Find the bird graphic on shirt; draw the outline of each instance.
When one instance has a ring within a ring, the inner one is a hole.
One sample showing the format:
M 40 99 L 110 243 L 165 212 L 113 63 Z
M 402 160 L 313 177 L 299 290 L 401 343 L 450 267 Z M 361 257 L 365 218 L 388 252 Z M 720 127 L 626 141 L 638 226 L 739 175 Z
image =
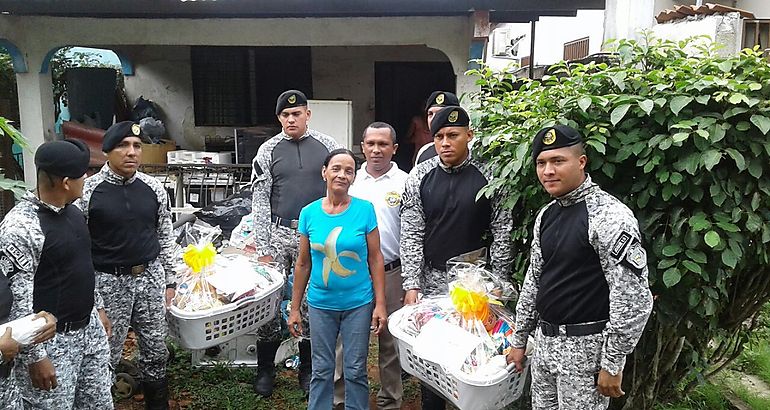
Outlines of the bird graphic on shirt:
M 361 259 L 357 253 L 349 250 L 343 251 L 338 254 L 336 247 L 337 240 L 344 227 L 339 226 L 332 229 L 326 238 L 324 244 L 315 243 L 311 243 L 311 248 L 324 254 L 323 263 L 323 281 L 325 286 L 328 286 L 328 282 L 330 271 L 341 277 L 346 277 L 354 274 L 355 270 L 348 269 L 342 265 L 340 259 L 343 257 L 348 257 L 360 263 Z

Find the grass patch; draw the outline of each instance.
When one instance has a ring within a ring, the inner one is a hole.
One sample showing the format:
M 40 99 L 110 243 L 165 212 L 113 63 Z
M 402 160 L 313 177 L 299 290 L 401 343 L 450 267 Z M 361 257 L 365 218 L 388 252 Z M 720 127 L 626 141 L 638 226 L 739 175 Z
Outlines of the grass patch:
M 765 382 L 770 384 L 770 342 L 766 339 L 757 339 L 750 342 L 747 347 L 738 359 L 738 366 L 743 372 L 753 374 L 757 376 Z
M 663 404 L 656 406 L 656 410 L 727 410 L 732 408 L 725 397 L 723 387 L 711 383 L 707 383 L 697 387 L 689 395 L 678 402 L 667 404 Z

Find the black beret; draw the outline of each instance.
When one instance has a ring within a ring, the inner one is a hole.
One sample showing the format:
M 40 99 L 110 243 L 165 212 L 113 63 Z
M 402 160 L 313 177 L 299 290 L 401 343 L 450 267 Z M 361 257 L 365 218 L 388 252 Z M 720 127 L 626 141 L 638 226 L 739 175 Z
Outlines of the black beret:
M 288 90 L 279 95 L 277 100 L 276 107 L 276 115 L 279 115 L 283 110 L 287 108 L 291 108 L 301 106 L 307 106 L 307 98 L 303 92 L 296 90 Z
M 107 130 L 104 135 L 102 149 L 102 151 L 106 153 L 112 151 L 124 138 L 133 136 L 138 137 L 145 142 L 149 142 L 149 139 L 142 130 L 139 124 L 132 121 L 124 121 L 112 125 Z
M 457 97 L 454 93 L 443 91 L 434 91 L 427 100 L 425 109 L 426 113 L 430 107 L 435 107 L 460 106 L 459 101 Z
M 583 141 L 581 134 L 574 128 L 564 125 L 557 125 L 541 129 L 535 136 L 532 146 L 532 156 L 535 161 L 542 151 L 566 147 L 575 145 Z
M 430 125 L 431 135 L 434 136 L 441 128 L 448 127 L 468 127 L 470 123 L 469 117 L 466 111 L 462 108 L 458 106 L 451 107 L 445 107 L 435 114 Z
M 85 174 L 88 168 L 90 160 L 90 151 L 86 144 L 78 140 L 66 139 L 64 140 L 47 142 L 41 145 L 37 150 L 35 154 L 34 161 L 37 168 L 53 175 L 64 177 L 79 178 Z

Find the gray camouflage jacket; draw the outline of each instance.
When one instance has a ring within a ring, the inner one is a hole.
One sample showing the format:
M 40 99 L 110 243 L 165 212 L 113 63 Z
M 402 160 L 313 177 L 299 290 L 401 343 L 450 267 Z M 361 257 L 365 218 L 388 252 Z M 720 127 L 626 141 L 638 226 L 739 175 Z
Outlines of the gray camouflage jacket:
M 167 284 L 171 284 L 176 282 L 174 270 L 174 256 L 175 240 L 173 233 L 172 221 L 167 192 L 161 182 L 153 177 L 141 172 L 137 171 L 134 176 L 127 180 L 110 169 L 106 162 L 99 172 L 86 179 L 83 190 L 83 195 L 75 204 L 81 209 L 88 220 L 89 216 L 89 206 L 94 189 L 103 182 L 118 185 L 127 185 L 139 180 L 151 188 L 158 203 L 158 211 L 156 229 L 160 247 L 158 258 L 164 268 L 165 278 L 157 278 Z
M 418 164 L 411 171 L 406 181 L 401 211 L 401 251 L 403 286 L 404 290 L 416 289 L 433 291 L 447 289 L 447 278 L 445 274 L 436 275 L 436 270 L 428 268 L 425 258 L 426 214 L 424 208 L 423 188 L 429 191 L 431 187 L 424 187 L 423 179 L 433 171 L 437 172 L 456 173 L 475 167 L 489 183 L 492 179 L 492 173 L 488 166 L 469 156 L 463 163 L 455 167 L 447 167 L 441 162 L 440 157 L 436 156 Z M 511 246 L 512 212 L 502 206 L 503 198 L 496 194 L 491 200 L 491 211 L 489 228 L 492 238 L 489 252 L 492 271 L 502 281 L 509 282 L 512 259 Z M 448 190 L 462 191 L 464 187 L 454 187 Z M 467 209 L 458 209 L 457 212 L 467 212 Z M 442 240 L 450 241 L 455 238 L 442 238 Z M 477 190 L 473 194 L 474 198 Z
M 625 357 L 633 351 L 642 333 L 652 309 L 652 297 L 647 280 L 648 274 L 646 254 L 641 246 L 641 236 L 637 221 L 630 209 L 613 196 L 602 190 L 587 176 L 586 180 L 575 190 L 547 204 L 539 212 L 534 226 L 530 262 L 516 308 L 516 329 L 513 346 L 522 348 L 526 345 L 528 336 L 536 329 L 539 317 L 535 307 L 543 261 L 540 238 L 541 220 L 545 211 L 556 203 L 566 208 L 585 200 L 588 217 L 588 241 L 597 254 L 609 289 L 609 320 L 603 332 L 605 340 L 602 350 L 601 367 L 616 376 L 625 366 Z
M 275 256 L 277 251 L 271 243 L 270 239 L 272 227 L 271 218 L 273 211 L 271 203 L 277 199 L 282 202 L 283 198 L 271 198 L 274 188 L 273 184 L 276 177 L 274 168 L 277 162 L 283 158 L 276 157 L 274 152 L 279 143 L 292 139 L 283 131 L 261 144 L 253 161 L 252 176 L 252 187 L 253 191 L 252 208 L 257 255 L 271 255 Z M 320 175 L 323 159 L 333 150 L 341 147 L 332 137 L 309 128 L 300 139 L 311 138 L 317 141 L 326 148 L 326 152 L 318 152 L 311 158 L 306 158 L 306 165 L 311 167 L 318 177 L 318 181 L 323 182 Z M 294 189 L 304 190 L 312 188 L 301 186 L 302 182 L 293 184 L 289 181 L 288 186 L 295 185 Z M 285 179 L 292 180 L 292 175 L 280 175 Z M 325 185 L 320 189 L 325 192 Z M 289 192 L 290 197 L 296 197 Z
M 21 200 L 5 217 L 0 225 L 0 269 L 5 276 L 13 273 L 10 282 L 10 287 L 13 294 L 13 302 L 9 320 L 14 320 L 33 314 L 33 297 L 35 277 L 38 267 L 46 238 L 41 226 L 38 209 L 45 207 L 57 213 L 63 209 L 40 201 L 33 192 L 27 191 Z M 45 359 L 47 355 L 44 345 L 37 344 L 23 347 L 18 356 L 21 362 L 26 365 Z M 94 292 L 94 307 L 101 310 L 104 306 L 103 300 L 95 287 Z

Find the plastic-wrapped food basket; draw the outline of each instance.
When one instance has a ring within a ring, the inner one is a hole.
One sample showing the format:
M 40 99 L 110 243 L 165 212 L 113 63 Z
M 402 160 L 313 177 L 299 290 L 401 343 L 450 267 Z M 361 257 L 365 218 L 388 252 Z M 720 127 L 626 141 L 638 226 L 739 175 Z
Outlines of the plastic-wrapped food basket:
M 400 329 L 397 323 L 401 323 L 401 318 L 411 310 L 407 307 L 393 313 L 389 321 L 393 325 L 389 327 L 389 331 L 397 340 L 401 367 L 407 372 L 433 388 L 458 408 L 462 410 L 492 410 L 501 409 L 521 397 L 526 381 L 529 370 L 529 362 L 526 363 L 524 371 L 520 373 L 516 373 L 512 364 L 495 375 L 479 380 L 465 373 L 453 374 L 439 364 L 424 359 L 415 354 L 413 350 L 414 338 Z
M 273 319 L 277 313 L 284 283 L 283 275 L 277 269 L 274 274 L 271 270 L 273 283 L 259 295 L 246 297 L 230 304 L 200 311 L 189 312 L 170 306 L 167 316 L 168 327 L 170 336 L 177 340 L 181 346 L 187 349 L 203 349 L 217 345 L 254 330 Z

